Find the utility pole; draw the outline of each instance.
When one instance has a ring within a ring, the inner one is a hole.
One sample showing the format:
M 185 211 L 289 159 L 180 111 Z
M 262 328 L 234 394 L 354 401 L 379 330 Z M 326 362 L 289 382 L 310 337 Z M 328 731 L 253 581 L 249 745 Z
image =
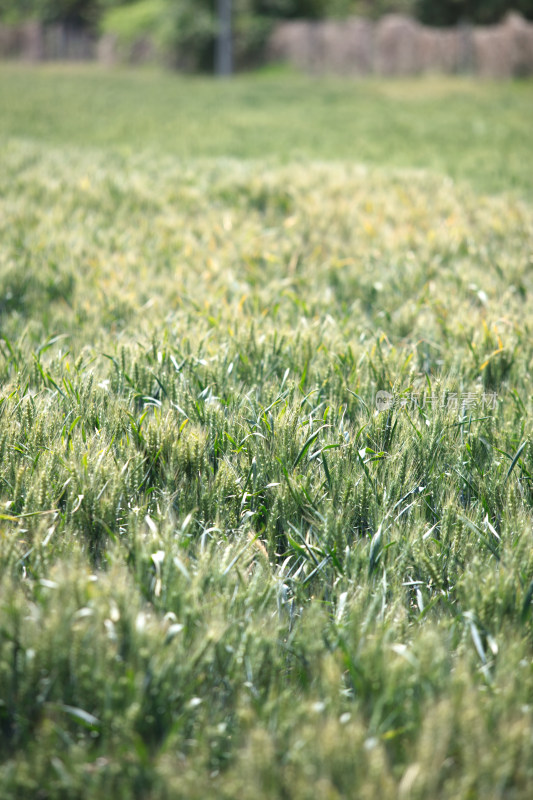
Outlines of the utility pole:
M 218 26 L 218 32 L 216 46 L 216 74 L 220 77 L 226 77 L 232 74 L 233 70 L 232 35 L 232 25 L 231 21 L 232 13 L 232 0 L 217 0 Z

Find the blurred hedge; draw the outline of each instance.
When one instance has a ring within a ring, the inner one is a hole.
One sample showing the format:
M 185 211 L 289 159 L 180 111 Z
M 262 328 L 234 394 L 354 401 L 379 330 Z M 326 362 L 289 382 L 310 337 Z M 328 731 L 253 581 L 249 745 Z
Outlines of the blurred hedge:
M 32 18 L 46 24 L 58 24 L 116 36 L 118 43 L 126 49 L 143 37 L 149 37 L 170 65 L 184 70 L 199 71 L 212 69 L 217 28 L 216 0 L 0 0 L 0 21 L 11 22 Z M 359 15 L 375 18 L 392 11 L 410 14 L 429 26 L 454 25 L 462 21 L 485 24 L 497 22 L 511 9 L 520 11 L 526 18 L 533 19 L 533 0 L 442 0 L 437 3 L 432 0 L 233 0 L 234 61 L 237 68 L 245 68 L 261 63 L 264 46 L 276 20 L 297 18 L 318 19 Z
M 520 11 L 526 18 L 533 19 L 533 0 L 430 0 L 233 0 L 235 21 L 238 28 L 240 17 L 277 18 L 318 18 L 346 16 L 353 14 L 376 17 L 392 11 L 411 14 L 428 25 L 452 25 L 463 20 L 481 24 L 497 22 L 510 10 Z M 134 18 L 140 17 L 136 6 L 147 7 L 157 4 L 148 0 L 0 0 L 0 20 L 10 22 L 33 17 L 45 23 L 62 23 L 74 26 L 97 28 L 109 10 L 127 6 Z M 200 18 L 206 12 L 211 17 L 215 15 L 216 0 L 160 0 L 159 5 L 165 7 L 165 12 L 178 18 L 186 14 Z

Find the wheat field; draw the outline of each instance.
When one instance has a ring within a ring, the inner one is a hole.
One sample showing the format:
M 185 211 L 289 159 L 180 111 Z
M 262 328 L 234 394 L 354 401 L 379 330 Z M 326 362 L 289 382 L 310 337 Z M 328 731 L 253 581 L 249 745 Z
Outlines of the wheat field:
M 0 66 L 0 792 L 4 798 L 313 798 L 528 799 L 533 789 L 533 161 L 527 132 L 533 121 L 533 83 L 479 84 L 462 79 L 362 83 L 265 74 L 221 84 L 152 73 Z

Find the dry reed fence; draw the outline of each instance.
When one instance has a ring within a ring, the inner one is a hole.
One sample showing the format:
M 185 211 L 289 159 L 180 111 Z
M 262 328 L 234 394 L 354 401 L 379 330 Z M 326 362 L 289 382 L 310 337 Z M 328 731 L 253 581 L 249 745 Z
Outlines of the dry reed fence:
M 428 72 L 452 73 L 470 71 L 485 77 L 502 78 L 533 74 L 533 25 L 516 13 L 511 13 L 498 25 L 484 27 L 462 26 L 446 29 L 429 28 L 403 15 L 386 15 L 377 24 L 357 17 L 346 21 L 327 21 L 321 22 L 301 21 L 279 23 L 270 40 L 268 55 L 271 60 L 282 60 L 311 73 L 333 73 L 361 76 L 370 74 L 391 75 L 410 75 Z
M 84 31 L 61 25 L 44 26 L 34 20 L 18 25 L 6 25 L 0 24 L 0 58 L 16 58 L 35 62 L 45 60 L 93 60 L 97 54 L 97 39 Z
M 277 24 L 266 49 L 268 61 L 282 60 L 313 74 L 329 73 L 362 76 L 371 74 L 386 75 L 409 75 L 431 72 L 449 73 L 472 72 L 484 77 L 503 78 L 533 74 L 533 25 L 516 13 L 510 13 L 501 24 L 487 27 L 460 26 L 447 29 L 429 28 L 406 16 L 391 14 L 376 22 L 357 17 L 342 21 L 290 21 Z M 113 36 L 104 36 L 99 41 L 85 33 L 60 26 L 44 27 L 32 21 L 18 26 L 0 25 L 0 58 L 20 58 L 31 61 L 60 59 L 67 60 L 98 60 L 108 65 L 121 60 L 140 63 L 154 58 L 156 51 L 148 39 L 144 38 L 133 44 L 126 55 Z

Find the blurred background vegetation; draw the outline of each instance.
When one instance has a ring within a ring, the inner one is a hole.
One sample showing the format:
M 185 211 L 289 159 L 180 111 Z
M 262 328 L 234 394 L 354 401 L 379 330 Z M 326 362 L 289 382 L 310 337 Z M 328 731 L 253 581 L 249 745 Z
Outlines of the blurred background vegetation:
M 49 25 L 57 24 L 99 35 L 110 34 L 126 49 L 142 37 L 148 37 L 171 65 L 192 71 L 211 70 L 217 29 L 216 0 L 0 0 L 0 22 L 15 23 L 30 19 Z M 392 12 L 408 14 L 429 25 L 446 26 L 465 22 L 487 24 L 498 22 L 512 9 L 533 20 L 533 0 L 444 0 L 436 4 L 433 0 L 233 0 L 233 29 L 235 62 L 238 68 L 254 66 L 261 62 L 263 51 L 274 24 L 279 20 L 303 18 L 308 19 L 340 18 L 357 15 L 375 19 Z

